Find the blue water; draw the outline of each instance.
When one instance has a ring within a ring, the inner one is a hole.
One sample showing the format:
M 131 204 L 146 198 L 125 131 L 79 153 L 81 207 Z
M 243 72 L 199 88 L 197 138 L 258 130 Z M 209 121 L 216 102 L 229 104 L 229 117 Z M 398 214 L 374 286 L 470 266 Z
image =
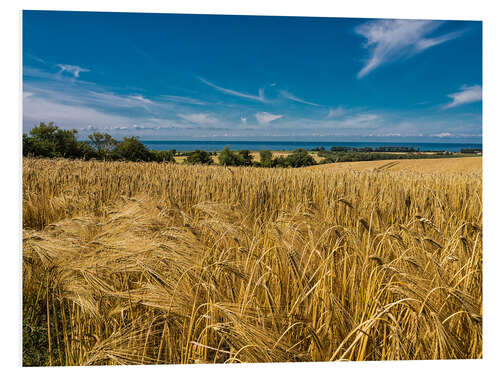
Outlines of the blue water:
M 294 150 L 298 148 L 303 148 L 309 150 L 318 147 L 323 147 L 328 150 L 333 146 L 340 146 L 360 148 L 361 147 L 370 147 L 374 148 L 383 146 L 413 147 L 418 150 L 419 146 L 421 151 L 443 151 L 458 152 L 463 148 L 467 148 L 482 149 L 482 144 L 472 143 L 406 143 L 384 142 L 358 142 L 304 141 L 233 141 L 229 140 L 221 141 L 184 141 L 174 140 L 170 141 L 164 140 L 140 140 L 151 150 L 169 150 L 174 149 L 178 151 L 193 151 L 197 149 L 208 151 L 221 151 L 226 145 L 235 150 L 270 150 L 274 151 L 287 150 Z

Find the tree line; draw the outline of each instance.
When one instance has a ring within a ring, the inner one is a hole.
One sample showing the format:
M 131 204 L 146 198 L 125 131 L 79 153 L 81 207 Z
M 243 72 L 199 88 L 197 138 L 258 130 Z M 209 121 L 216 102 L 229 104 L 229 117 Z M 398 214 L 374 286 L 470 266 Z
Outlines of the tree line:
M 360 148 L 345 146 L 332 146 L 329 151 L 334 152 L 399 152 L 397 153 L 404 152 L 420 152 L 420 147 L 414 148 L 413 146 L 409 147 L 405 146 L 379 146 L 374 148 L 370 147 L 360 147 Z M 317 147 L 311 150 L 316 151 L 320 153 L 328 152 L 322 145 L 321 147 Z
M 159 162 L 176 163 L 175 156 L 186 156 L 184 162 L 188 164 L 203 164 L 210 165 L 215 163 L 213 157 L 218 153 L 199 150 L 181 153 L 174 150 L 168 150 L 162 151 L 150 150 L 134 136 L 124 138 L 119 142 L 107 133 L 94 132 L 88 136 L 88 140 L 78 141 L 76 137 L 77 130 L 66 130 L 58 128 L 52 121 L 47 124 L 42 123 L 30 130 L 29 135 L 23 133 L 23 156 L 30 156 L 54 158 L 58 157 L 78 159 L 117 160 Z M 320 164 L 342 162 L 402 159 L 440 158 L 447 157 L 472 156 L 481 150 L 471 149 L 463 149 L 461 154 L 442 151 L 431 154 L 424 154 L 416 152 L 413 148 L 397 148 L 398 153 L 394 153 L 396 148 L 382 147 L 378 149 L 389 150 L 385 152 L 334 146 L 328 152 L 324 147 L 313 149 L 321 159 Z M 270 168 L 296 168 L 318 164 L 307 150 L 300 148 L 285 156 L 281 155 L 274 157 L 272 152 L 267 150 L 260 151 L 260 160 L 256 161 L 249 150 L 234 151 L 226 147 L 218 154 L 218 164 L 226 166 L 248 166 Z
M 95 132 L 89 135 L 87 141 L 78 141 L 76 137 L 77 131 L 60 129 L 51 122 L 47 124 L 43 123 L 31 129 L 29 135 L 23 133 L 23 156 L 35 156 L 53 158 L 59 157 L 76 159 L 77 158 L 84 159 L 144 161 L 159 161 L 174 162 L 174 155 L 169 151 L 151 151 L 143 144 L 139 141 L 138 137 L 124 137 L 120 143 L 110 135 L 106 133 Z
M 82 159 L 144 161 L 164 162 L 175 163 L 176 150 L 160 151 L 150 150 L 136 137 L 126 137 L 120 142 L 107 133 L 94 132 L 88 136 L 88 140 L 78 141 L 76 137 L 77 130 L 63 130 L 50 121 L 47 125 L 43 122 L 30 130 L 29 134 L 23 134 L 23 156 L 33 156 L 37 157 Z M 279 167 L 292 167 L 292 168 L 315 165 L 317 161 L 305 150 L 300 148 L 286 156 L 273 157 L 272 151 L 260 151 L 260 161 L 255 161 L 249 150 L 232 151 L 227 147 L 220 152 L 218 159 L 219 165 L 230 166 Z M 183 162 L 190 164 L 214 164 L 213 155 L 218 153 L 199 150 L 182 154 L 188 157 Z

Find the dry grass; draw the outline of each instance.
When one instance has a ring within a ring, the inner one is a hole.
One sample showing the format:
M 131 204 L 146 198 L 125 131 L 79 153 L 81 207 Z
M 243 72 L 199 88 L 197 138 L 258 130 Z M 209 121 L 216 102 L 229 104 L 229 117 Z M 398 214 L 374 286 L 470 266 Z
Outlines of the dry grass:
M 90 162 L 23 159 L 23 264 L 25 325 L 44 333 L 47 342 L 45 364 L 60 365 L 366 360 L 482 358 L 482 185 L 480 172 L 423 173 L 386 169 L 357 171 L 338 168 L 274 169 L 235 168 L 112 162 Z

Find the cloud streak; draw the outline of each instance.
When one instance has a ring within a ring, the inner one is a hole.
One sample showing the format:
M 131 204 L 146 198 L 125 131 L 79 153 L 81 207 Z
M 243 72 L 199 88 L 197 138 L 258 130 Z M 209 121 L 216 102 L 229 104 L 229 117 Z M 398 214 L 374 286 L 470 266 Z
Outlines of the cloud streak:
M 303 100 L 304 99 L 299 98 L 291 93 L 285 90 L 281 90 L 280 93 L 284 98 L 297 102 L 309 105 L 315 106 L 319 106 L 319 104 Z
M 238 91 L 225 88 L 221 87 L 210 82 L 202 78 L 199 78 L 200 81 L 209 86 L 219 91 L 229 95 L 240 97 L 264 103 L 266 102 L 264 95 L 263 88 L 259 89 L 259 95 L 257 96 L 240 92 Z
M 65 72 L 65 71 L 77 78 L 79 77 L 81 72 L 90 72 L 90 70 L 85 68 L 84 68 L 74 65 L 59 64 L 57 65 L 60 69 L 60 73 Z
M 160 95 L 161 99 L 172 102 L 184 104 L 202 105 L 206 105 L 207 103 L 200 100 L 188 97 L 172 95 Z
M 192 113 L 190 114 L 178 114 L 179 117 L 185 120 L 193 123 L 202 125 L 207 124 L 217 124 L 218 120 L 210 115 L 206 113 Z
M 150 100 L 146 98 L 141 95 L 133 95 L 128 97 L 130 97 L 130 99 L 138 101 L 142 103 L 148 104 L 152 104 L 154 103 Z
M 482 100 L 482 87 L 479 85 L 468 86 L 464 85 L 461 90 L 455 93 L 447 95 L 454 100 L 452 102 L 442 107 L 445 109 L 447 109 L 459 106 L 465 104 L 480 101 Z
M 413 56 L 427 49 L 458 37 L 463 33 L 463 30 L 449 33 L 434 37 L 428 36 L 443 24 L 441 21 L 420 20 L 377 20 L 367 22 L 358 26 L 355 30 L 356 33 L 364 37 L 366 40 L 364 47 L 369 50 L 369 57 L 364 66 L 357 75 L 358 79 L 362 78 L 378 67 L 384 64 Z
M 268 124 L 273 121 L 274 121 L 283 117 L 283 115 L 279 115 L 273 114 L 266 112 L 258 112 L 260 113 L 256 113 L 255 116 L 259 124 Z

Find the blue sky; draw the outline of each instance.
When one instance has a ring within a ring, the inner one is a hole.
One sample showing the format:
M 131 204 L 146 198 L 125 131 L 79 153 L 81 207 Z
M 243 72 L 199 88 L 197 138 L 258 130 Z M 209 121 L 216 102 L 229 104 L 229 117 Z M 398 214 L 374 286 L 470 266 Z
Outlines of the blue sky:
M 369 19 L 184 15 L 158 14 L 23 11 L 23 132 L 42 122 L 54 121 L 60 128 L 77 129 L 81 139 L 93 131 L 105 131 L 118 138 L 133 135 L 146 139 L 341 140 L 449 142 L 482 142 L 482 24 L 476 21 L 391 20 Z

